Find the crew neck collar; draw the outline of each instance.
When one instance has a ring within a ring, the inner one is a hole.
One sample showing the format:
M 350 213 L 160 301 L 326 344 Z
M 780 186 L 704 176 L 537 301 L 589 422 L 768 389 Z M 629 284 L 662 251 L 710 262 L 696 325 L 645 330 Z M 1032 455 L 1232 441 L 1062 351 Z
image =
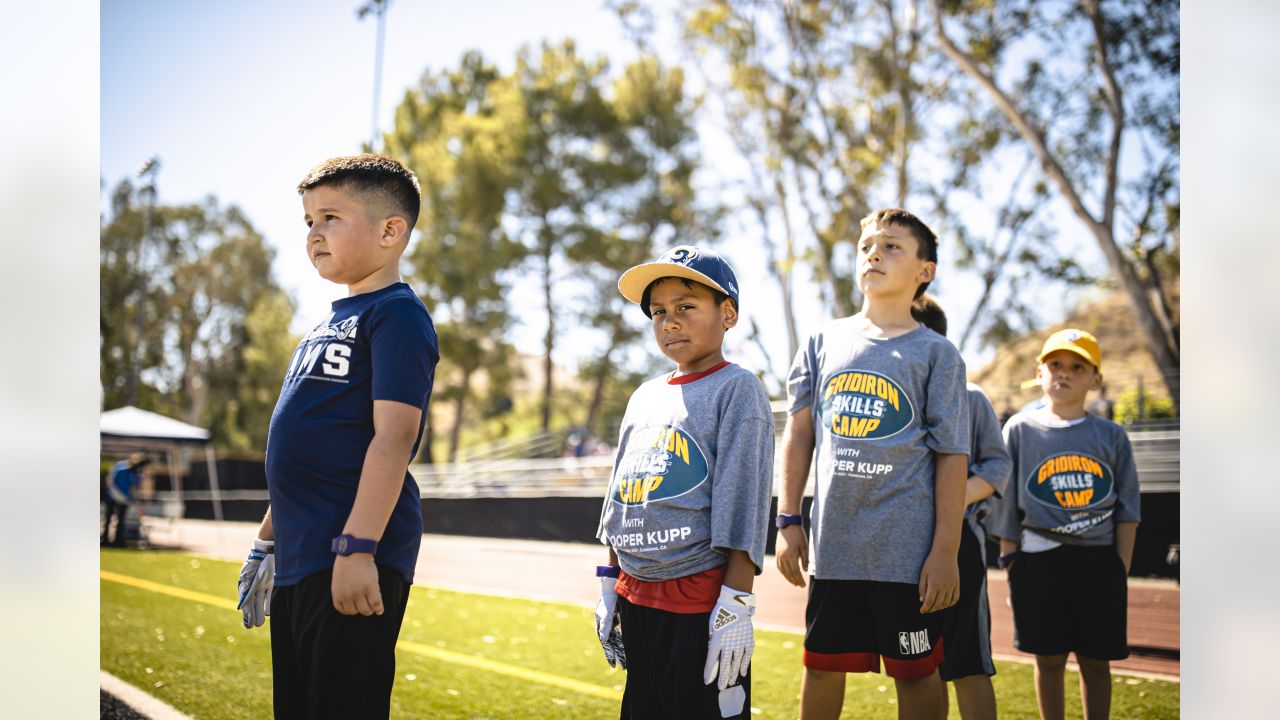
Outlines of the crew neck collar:
M 674 371 L 668 376 L 667 383 L 671 385 L 679 385 L 691 383 L 708 376 L 731 364 L 730 362 L 726 360 L 706 370 L 677 377 L 674 376 Z
M 333 301 L 332 306 L 336 308 L 343 304 L 361 301 L 384 294 L 396 289 L 403 287 L 408 287 L 406 283 L 402 281 L 398 281 L 385 287 L 375 290 L 355 295 L 350 295 Z

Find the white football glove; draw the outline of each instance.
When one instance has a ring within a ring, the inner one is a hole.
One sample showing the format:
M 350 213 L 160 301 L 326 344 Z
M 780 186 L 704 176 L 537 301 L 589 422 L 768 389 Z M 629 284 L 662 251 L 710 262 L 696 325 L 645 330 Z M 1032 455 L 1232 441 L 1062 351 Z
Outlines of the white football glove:
M 620 664 L 625 671 L 627 664 L 622 637 L 620 617 L 616 611 L 617 595 L 615 587 L 618 578 L 602 577 L 600 599 L 595 610 L 595 620 L 598 638 L 602 646 L 605 657 L 612 668 Z
M 255 539 L 253 548 L 250 552 L 239 575 L 238 584 L 239 602 L 237 608 L 242 611 L 244 628 L 249 629 L 263 625 L 266 617 L 270 615 L 271 594 L 274 583 L 274 541 Z
M 719 598 L 709 617 L 709 645 L 704 671 L 704 683 L 709 684 L 718 680 L 718 688 L 723 691 L 739 678 L 747 675 L 754 647 L 753 628 L 751 618 L 755 608 L 755 600 L 752 593 L 735 590 L 727 586 L 722 586 Z

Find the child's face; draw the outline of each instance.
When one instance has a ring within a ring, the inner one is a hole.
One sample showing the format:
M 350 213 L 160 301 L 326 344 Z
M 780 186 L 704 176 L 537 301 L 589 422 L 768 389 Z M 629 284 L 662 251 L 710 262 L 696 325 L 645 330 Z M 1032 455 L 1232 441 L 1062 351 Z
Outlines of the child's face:
M 381 265 L 380 240 L 383 234 L 379 224 L 353 195 L 338 187 L 321 185 L 304 191 L 302 197 L 305 212 L 304 220 L 309 230 L 307 234 L 307 251 L 312 263 L 323 279 L 350 286 L 367 277 Z
M 907 228 L 895 223 L 877 223 L 867 225 L 858 241 L 856 262 L 858 288 L 869 297 L 884 297 L 904 294 L 908 299 L 913 298 L 919 284 L 933 280 L 937 264 L 918 258 L 919 243 L 913 233 Z
M 1099 387 L 1101 380 L 1101 373 L 1090 363 L 1081 356 L 1068 350 L 1057 350 L 1046 356 L 1037 369 L 1037 378 L 1044 393 L 1054 404 L 1066 407 L 1082 407 L 1088 392 Z
M 680 372 L 701 372 L 722 361 L 722 344 L 725 331 L 737 323 L 737 313 L 728 300 L 717 304 L 709 288 L 695 282 L 691 288 L 678 279 L 668 278 L 658 282 L 651 290 L 649 309 L 651 313 L 654 337 L 664 355 L 676 362 Z

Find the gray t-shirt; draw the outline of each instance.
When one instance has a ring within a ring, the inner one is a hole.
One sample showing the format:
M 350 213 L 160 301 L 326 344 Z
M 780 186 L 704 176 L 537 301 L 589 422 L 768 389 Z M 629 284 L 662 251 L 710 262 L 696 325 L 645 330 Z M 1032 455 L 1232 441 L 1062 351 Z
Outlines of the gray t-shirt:
M 818 578 L 915 583 L 932 543 L 934 524 L 935 453 L 968 455 L 970 438 L 965 366 L 959 352 L 947 339 L 924 327 L 890 339 L 868 339 L 857 328 L 857 316 L 836 320 L 813 335 L 797 353 L 788 378 L 789 413 L 807 410 L 813 415 L 816 451 L 816 485 L 811 515 L 814 572 Z
M 1009 484 L 1002 498 L 994 503 L 986 525 L 994 536 L 1018 542 L 1023 528 L 1030 529 L 1045 537 L 1065 544 L 1103 546 L 1114 544 L 1114 528 L 1116 521 L 1140 521 L 1139 483 L 1128 436 L 1118 424 L 1090 414 L 1082 422 L 1064 427 L 1052 427 L 1043 423 L 1030 412 L 1022 412 L 1010 419 L 1004 429 L 1004 438 L 1013 461 Z
M 994 495 L 966 507 L 966 518 L 981 520 L 989 510 L 989 501 L 1001 496 L 1005 489 L 1012 462 L 1003 439 L 997 416 L 988 398 L 979 386 L 969 383 L 967 387 L 969 402 L 971 437 L 968 474 L 983 479 L 994 488 Z
M 641 580 L 660 581 L 689 576 L 727 563 L 727 550 L 746 551 L 759 573 L 762 566 L 770 510 L 774 448 L 774 425 L 767 395 L 760 379 L 739 366 L 729 365 L 691 382 L 670 384 L 665 376 L 646 381 L 632 394 L 622 423 L 613 474 L 602 510 L 596 537 L 614 548 L 623 571 Z

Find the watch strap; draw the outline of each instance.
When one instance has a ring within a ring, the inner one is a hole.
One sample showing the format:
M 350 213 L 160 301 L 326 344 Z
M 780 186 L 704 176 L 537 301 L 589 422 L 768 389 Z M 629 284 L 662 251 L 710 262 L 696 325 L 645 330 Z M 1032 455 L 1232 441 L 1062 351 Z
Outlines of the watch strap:
M 376 553 L 377 545 L 377 541 L 363 538 L 358 538 L 348 534 L 342 534 L 332 539 L 331 544 L 331 551 L 342 556 L 348 556 L 355 553 L 368 553 L 372 554 Z
M 596 566 L 596 577 L 605 577 L 618 578 L 620 574 L 620 566 L 605 565 Z
M 802 520 L 802 515 L 796 514 L 779 513 L 775 519 L 775 525 L 777 529 L 782 529 L 791 525 L 801 524 Z

